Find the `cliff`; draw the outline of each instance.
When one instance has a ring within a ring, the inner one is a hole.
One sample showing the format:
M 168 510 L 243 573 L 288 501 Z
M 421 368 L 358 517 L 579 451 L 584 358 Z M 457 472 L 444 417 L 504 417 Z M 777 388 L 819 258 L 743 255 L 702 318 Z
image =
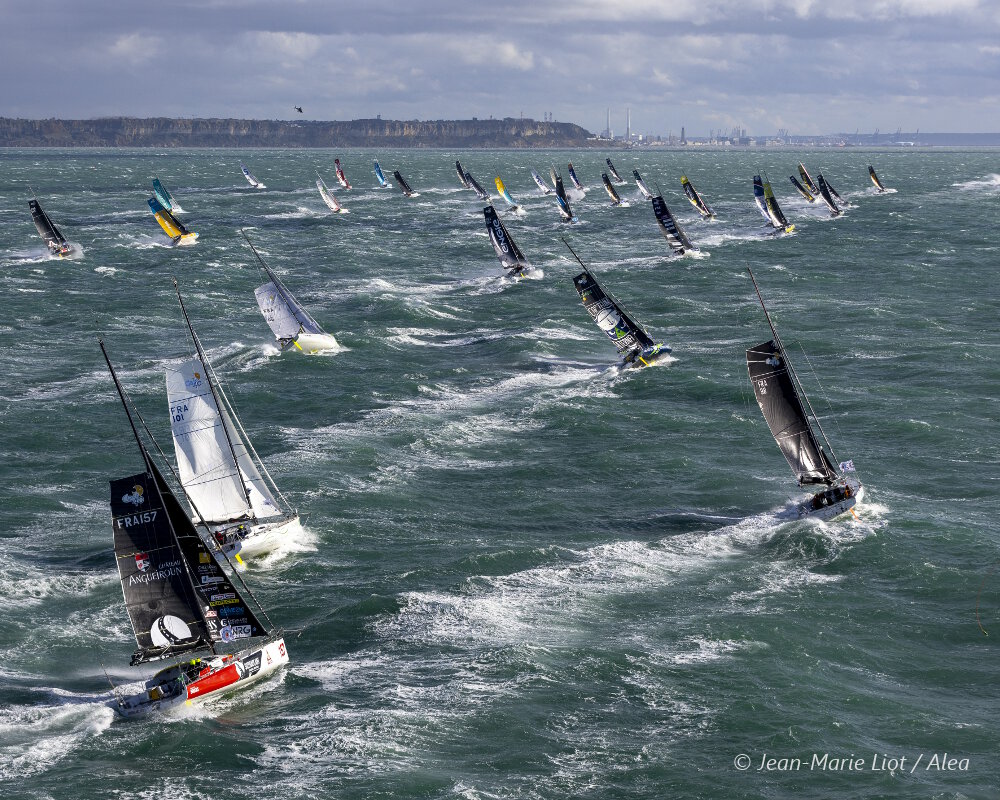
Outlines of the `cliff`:
M 541 122 L 530 119 L 407 121 L 368 119 L 348 121 L 293 121 L 271 120 L 139 118 L 116 117 L 90 120 L 35 120 L 0 118 L 0 147 L 272 147 L 295 148 L 329 147 L 426 147 L 482 148 L 575 147 L 587 146 L 590 133 L 573 123 Z

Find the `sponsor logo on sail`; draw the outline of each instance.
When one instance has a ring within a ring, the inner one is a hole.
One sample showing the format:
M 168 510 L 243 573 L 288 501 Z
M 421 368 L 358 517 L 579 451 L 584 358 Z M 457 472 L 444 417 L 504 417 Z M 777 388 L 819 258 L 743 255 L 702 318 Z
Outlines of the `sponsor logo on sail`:
M 237 639 L 251 638 L 252 634 L 252 628 L 248 625 L 233 626 L 223 625 L 220 632 L 220 635 L 223 642 L 230 642 Z
M 140 572 L 129 575 L 129 587 L 139 584 L 147 584 L 179 576 L 183 573 L 180 560 L 177 560 L 154 567 L 146 554 L 142 554 L 145 559 L 145 569 L 140 563 L 140 555 L 135 556 L 136 565 Z
M 145 553 L 138 554 L 135 554 L 135 560 L 136 568 L 141 572 L 145 572 L 149 569 L 151 562 L 149 555 Z
M 202 377 L 198 371 L 194 371 L 192 379 L 185 379 L 185 387 L 189 389 L 193 389 L 200 388 L 203 382 Z
M 145 502 L 144 494 L 144 490 L 142 486 L 138 484 L 133 486 L 133 491 L 129 494 L 122 495 L 122 502 L 138 506 Z

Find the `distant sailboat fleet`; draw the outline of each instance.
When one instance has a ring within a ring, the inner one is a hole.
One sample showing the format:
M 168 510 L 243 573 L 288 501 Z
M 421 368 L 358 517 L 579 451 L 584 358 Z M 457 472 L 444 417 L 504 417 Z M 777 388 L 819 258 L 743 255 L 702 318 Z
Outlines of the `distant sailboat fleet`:
M 289 663 L 283 632 L 272 624 L 243 577 L 246 561 L 271 553 L 301 533 L 300 519 L 260 459 L 198 337 L 176 280 L 173 284 L 191 348 L 165 370 L 166 398 L 176 468 L 162 452 L 118 377 L 102 339 L 99 344 L 143 461 L 136 473 L 110 482 L 114 550 L 126 607 L 137 644 L 131 664 L 173 661 L 133 691 L 114 690 L 117 711 L 128 717 L 210 699 L 257 681 Z M 774 439 L 808 498 L 793 503 L 793 516 L 827 520 L 855 511 L 866 493 L 850 459 L 839 463 L 782 343 L 752 271 L 748 273 L 771 332 L 769 341 L 746 348 L 747 373 L 761 412 Z M 619 357 L 618 368 L 630 370 L 668 362 L 672 348 L 656 339 L 597 278 L 564 239 L 581 270 L 572 281 L 588 317 L 611 341 Z M 292 293 L 241 229 L 264 280 L 252 292 L 279 350 L 313 354 L 344 350 Z M 458 159 L 454 166 L 461 185 L 485 204 L 475 239 L 482 242 L 482 223 L 506 279 L 512 283 L 535 270 L 502 218 L 523 217 L 524 212 L 496 168 L 491 172 L 501 204 L 497 204 Z M 630 191 L 609 157 L 600 178 L 613 208 L 629 209 L 627 197 L 649 201 L 655 222 L 673 257 L 700 252 L 667 205 L 656 181 L 654 195 L 636 167 L 631 171 L 639 194 Z M 173 245 L 191 245 L 199 238 L 176 218 L 185 211 L 158 178 L 153 178 L 148 207 Z M 562 222 L 577 223 L 562 177 L 552 166 L 549 185 L 532 167 L 530 177 L 542 195 L 553 195 L 557 208 L 535 196 L 529 202 L 545 208 L 554 230 Z M 801 162 L 790 181 L 807 204 L 821 200 L 835 217 L 849 206 L 819 171 L 815 181 Z M 753 176 L 753 201 L 774 234 L 790 234 L 796 229 L 781 209 L 765 172 Z M 64 257 L 73 250 L 34 197 L 28 202 L 32 220 L 51 257 Z M 710 230 L 717 213 L 685 174 L 680 176 L 681 189 L 693 208 L 698 232 Z M 618 220 L 620 212 L 586 203 L 585 188 L 572 161 L 566 164 L 574 202 Z M 339 215 L 347 212 L 317 170 L 315 186 L 326 208 Z M 368 195 L 390 203 L 393 195 L 375 190 L 391 187 L 376 157 L 372 163 L 377 184 Z M 341 190 L 367 193 L 353 188 L 338 157 L 333 166 Z M 418 196 L 398 168 L 391 171 L 404 196 Z M 238 167 L 252 188 L 266 188 L 241 160 Z M 868 174 L 878 194 L 895 191 L 885 187 L 869 163 Z M 329 231 L 355 220 L 335 223 L 323 212 Z

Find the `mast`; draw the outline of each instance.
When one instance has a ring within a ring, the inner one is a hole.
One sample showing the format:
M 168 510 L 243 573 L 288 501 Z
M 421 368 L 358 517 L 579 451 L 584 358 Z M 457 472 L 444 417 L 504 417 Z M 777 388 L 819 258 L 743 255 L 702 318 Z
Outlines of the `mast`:
M 255 516 L 249 490 L 244 479 L 230 434 L 228 427 L 223 416 L 224 407 L 220 399 L 215 383 L 212 378 L 206 357 L 191 323 L 185 308 L 176 279 L 172 278 L 173 283 L 183 316 L 188 327 L 199 358 L 205 370 L 206 380 L 220 414 L 220 423 L 223 429 L 236 472 L 239 476 L 247 507 L 251 516 Z
M 296 311 L 297 306 L 297 302 L 290 302 L 291 299 L 287 290 L 282 283 L 272 271 L 258 252 L 243 229 L 241 227 L 240 231 L 259 263 L 266 273 L 268 277 L 282 296 L 293 316 L 300 326 L 300 332 L 305 329 L 305 322 Z
M 839 461 L 828 438 L 825 433 L 797 374 L 789 358 L 762 298 L 759 288 L 750 268 L 746 267 L 750 276 L 763 311 L 767 320 L 775 342 L 778 346 L 789 372 L 793 377 L 800 395 L 805 401 L 811 415 L 835 461 Z

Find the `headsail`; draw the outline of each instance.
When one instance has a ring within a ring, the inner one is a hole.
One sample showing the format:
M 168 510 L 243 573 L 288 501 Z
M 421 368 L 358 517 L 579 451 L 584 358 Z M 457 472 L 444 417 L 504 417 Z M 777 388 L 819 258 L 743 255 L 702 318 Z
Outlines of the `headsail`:
M 606 293 L 588 269 L 574 278 L 574 284 L 581 298 L 582 303 L 596 324 L 611 340 L 620 355 L 627 360 L 632 360 L 643 351 L 656 345 L 643 326 L 633 319 L 614 298 Z
M 458 159 L 455 163 L 457 173 L 460 180 L 464 188 L 472 188 L 466 176 L 466 173 Z
M 765 181 L 763 185 L 766 205 L 770 219 L 775 228 L 783 230 L 790 233 L 794 226 L 789 224 L 779 206 L 769 181 Z
M 415 193 L 397 169 L 394 172 L 394 178 L 404 194 L 408 197 L 414 196 L 418 193 Z
M 373 164 L 374 172 L 376 177 L 379 182 L 381 188 L 389 188 L 389 184 L 383 173 L 379 163 L 377 159 L 373 159 Z
M 531 172 L 532 177 L 540 190 L 544 194 L 551 194 L 553 190 L 545 184 L 545 183 L 539 175 L 536 170 L 532 169 Z
M 255 177 L 248 169 L 244 162 L 240 161 L 240 167 L 243 174 L 247 181 L 254 188 L 263 189 L 267 187 Z
M 64 255 L 70 251 L 70 246 L 46 213 L 45 213 L 36 199 L 28 200 L 32 219 L 38 233 L 45 242 L 51 254 L 56 255 Z
M 881 193 L 885 192 L 886 190 L 877 175 L 872 165 L 868 164 L 868 169 L 870 177 L 878 192 Z
M 184 213 L 184 210 L 179 206 L 166 188 L 165 188 L 157 177 L 152 180 L 153 191 L 155 196 L 162 206 L 172 213 Z
M 602 181 L 606 190 L 606 191 L 611 199 L 614 206 L 619 206 L 623 205 L 623 201 L 612 184 L 606 173 L 602 173 Z
M 822 173 L 818 173 L 817 179 L 819 184 L 819 194 L 830 209 L 832 216 L 838 216 L 843 212 L 837 205 L 832 196 L 832 189 L 823 177 Z
M 350 190 L 352 187 L 346 177 L 338 157 L 335 161 L 335 171 L 339 182 L 345 190 Z
M 814 195 L 820 194 L 820 190 L 814 182 L 804 166 L 804 164 L 800 162 L 798 165 L 798 171 L 802 182 L 810 191 Z
M 652 198 L 652 208 L 662 234 L 671 248 L 678 254 L 682 254 L 687 250 L 696 250 L 669 210 L 662 197 L 658 195 Z
M 811 203 L 815 202 L 815 197 L 793 176 L 789 176 L 790 181 L 796 189 L 807 201 Z
M 615 181 L 619 183 L 624 183 L 625 181 L 620 175 L 617 171 L 610 158 L 606 158 L 606 163 L 611 174 Z
M 647 199 L 652 199 L 653 195 L 652 194 L 645 184 L 637 169 L 633 169 L 634 178 L 639 189 L 643 196 Z
M 762 178 L 758 175 L 753 176 L 753 187 L 755 203 L 763 217 L 770 223 L 773 224 L 773 221 L 767 207 L 766 200 Z
M 477 195 L 482 200 L 489 201 L 489 196 L 483 188 L 477 182 L 470 172 L 466 171 L 465 175 L 470 187 Z
M 584 187 L 578 178 L 573 167 L 571 161 L 568 165 L 568 173 L 573 184 L 575 188 L 581 191 L 586 191 Z
M 830 182 L 824 179 L 825 182 L 832 196 L 834 197 L 842 203 L 846 204 L 843 199 L 835 189 Z
M 500 219 L 492 205 L 487 205 L 483 210 L 488 233 L 495 252 L 502 265 L 513 273 L 519 273 L 529 266 L 526 259 Z
M 690 202 L 699 212 L 703 217 L 707 218 L 714 217 L 715 213 L 702 198 L 693 185 L 686 176 L 681 176 L 681 182 L 682 186 Z

